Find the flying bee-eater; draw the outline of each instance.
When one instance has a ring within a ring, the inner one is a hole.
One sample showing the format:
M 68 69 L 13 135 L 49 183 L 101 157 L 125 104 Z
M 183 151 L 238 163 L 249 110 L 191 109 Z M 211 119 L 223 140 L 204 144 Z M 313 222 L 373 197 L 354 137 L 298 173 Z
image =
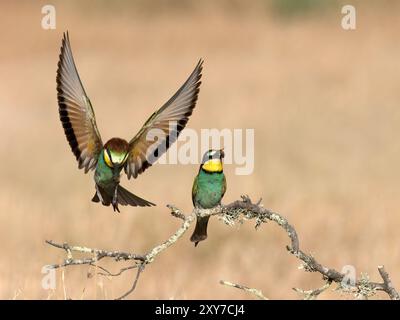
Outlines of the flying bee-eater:
M 194 181 L 192 191 L 192 200 L 193 204 L 196 208 L 211 209 L 221 204 L 221 201 L 226 191 L 227 184 L 225 176 L 223 172 L 223 164 L 222 160 L 224 157 L 224 150 L 209 150 L 204 155 L 197 175 Z M 190 240 L 195 243 L 195 247 L 201 241 L 205 240 L 207 237 L 207 227 L 210 216 L 204 217 L 199 217 L 198 215 L 195 229 L 190 239 Z
M 176 140 L 179 134 L 187 124 L 188 120 L 194 109 L 198 98 L 203 61 L 200 60 L 192 73 L 176 93 L 159 109 L 151 115 L 140 130 L 129 142 L 120 138 L 113 138 L 103 144 L 96 122 L 93 108 L 80 79 L 73 57 L 68 32 L 63 37 L 57 72 L 57 94 L 60 118 L 66 137 L 77 160 L 79 169 L 84 169 L 84 172 L 95 169 L 94 177 L 96 191 L 92 201 L 101 203 L 105 206 L 112 204 L 114 211 L 119 211 L 118 204 L 134 206 L 153 206 L 154 204 L 131 193 L 120 185 L 120 175 L 123 168 L 128 178 L 135 178 L 153 164 Z

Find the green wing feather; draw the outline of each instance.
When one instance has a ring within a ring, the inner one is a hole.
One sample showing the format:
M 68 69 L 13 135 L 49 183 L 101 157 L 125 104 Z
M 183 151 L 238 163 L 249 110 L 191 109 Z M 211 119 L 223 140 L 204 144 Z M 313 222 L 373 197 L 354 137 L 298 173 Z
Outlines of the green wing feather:
M 90 100 L 86 94 L 75 65 L 70 44 L 68 33 L 64 33 L 58 65 L 57 76 L 57 93 L 60 119 L 62 123 L 66 137 L 77 160 L 80 168 L 84 168 L 85 174 L 96 166 L 98 157 L 102 149 L 103 145 L 101 138 L 96 125 L 95 116 Z
M 192 73 L 181 87 L 159 110 L 153 113 L 133 139 L 129 142 L 130 152 L 124 168 L 128 178 L 134 177 L 135 178 L 153 164 L 176 140 L 179 134 L 187 124 L 188 120 L 194 109 L 198 98 L 203 60 L 200 60 Z M 170 126 L 172 124 L 172 131 Z
M 227 186 L 225 174 L 223 174 L 223 180 L 222 193 L 221 200 L 226 192 Z
M 195 202 L 195 198 L 197 194 L 198 188 L 198 174 L 195 178 L 192 189 L 192 200 L 193 206 L 196 206 Z

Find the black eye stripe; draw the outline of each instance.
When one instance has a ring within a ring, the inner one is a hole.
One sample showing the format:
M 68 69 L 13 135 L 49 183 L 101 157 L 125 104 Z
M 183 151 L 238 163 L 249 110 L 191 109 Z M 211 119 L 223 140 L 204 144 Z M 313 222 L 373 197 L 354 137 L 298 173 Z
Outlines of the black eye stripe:
M 220 159 L 224 157 L 223 153 L 217 150 L 218 151 L 212 150 L 214 151 L 209 151 L 205 153 L 202 159 L 202 162 L 203 164 L 208 161 L 214 159 Z
M 107 148 L 106 150 L 108 155 L 110 159 L 111 163 L 113 163 L 113 162 L 111 154 Z
M 129 153 L 130 152 L 126 153 L 125 157 L 124 157 L 123 161 L 124 163 L 127 159 L 129 155 Z

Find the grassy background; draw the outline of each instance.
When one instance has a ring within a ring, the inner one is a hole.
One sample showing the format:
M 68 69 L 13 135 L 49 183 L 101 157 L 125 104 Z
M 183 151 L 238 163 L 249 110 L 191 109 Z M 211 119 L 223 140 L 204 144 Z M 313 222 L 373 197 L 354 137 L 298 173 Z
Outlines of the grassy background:
M 132 137 L 151 113 L 174 93 L 201 56 L 205 59 L 203 82 L 198 105 L 189 123 L 189 128 L 255 128 L 255 172 L 250 176 L 235 176 L 233 166 L 225 166 L 229 189 L 223 201 L 231 202 L 245 192 L 254 198 L 263 197 L 264 205 L 284 214 L 297 229 L 303 250 L 313 253 L 322 264 L 339 269 L 348 264 L 356 266 L 357 275 L 366 271 L 373 279 L 378 280 L 377 264 L 385 264 L 396 286 L 400 288 L 399 213 L 400 150 L 398 141 L 400 118 L 400 56 L 398 4 L 394 1 L 355 1 L 357 12 L 357 31 L 344 31 L 340 26 L 342 2 L 329 1 L 323 5 L 315 5 L 316 1 L 254 1 L 250 6 L 244 1 L 201 2 L 155 1 L 150 5 L 145 1 L 89 2 L 53 1 L 57 11 L 57 28 L 54 32 L 41 29 L 41 8 L 47 1 L 2 2 L 0 13 L 0 133 L 2 144 L 0 150 L 0 299 L 113 298 L 129 287 L 134 274 L 128 273 L 119 278 L 87 277 L 88 267 L 75 267 L 57 275 L 57 290 L 50 292 L 41 289 L 42 265 L 62 261 L 63 253 L 45 245 L 44 240 L 49 239 L 102 248 L 128 250 L 141 253 L 164 240 L 178 227 L 179 221 L 170 217 L 165 205 L 171 202 L 186 211 L 191 211 L 191 186 L 198 166 L 155 165 L 136 181 L 121 181 L 131 191 L 159 205 L 153 209 L 123 208 L 121 215 L 89 201 L 94 191 L 92 176 L 79 171 L 65 138 L 58 118 L 55 84 L 55 75 L 62 32 L 69 29 L 76 61 L 82 80 L 95 108 L 98 125 L 104 141 L 113 136 Z M 268 298 L 298 299 L 291 287 L 312 288 L 321 285 L 320 276 L 296 269 L 300 263 L 286 252 L 287 236 L 271 222 L 256 232 L 251 223 L 232 229 L 213 219 L 209 228 L 209 239 L 195 249 L 189 240 L 190 232 L 146 269 L 132 298 L 232 299 L 249 298 L 245 293 L 219 285 L 219 280 L 224 279 L 260 288 Z M 348 298 L 329 291 L 322 298 Z

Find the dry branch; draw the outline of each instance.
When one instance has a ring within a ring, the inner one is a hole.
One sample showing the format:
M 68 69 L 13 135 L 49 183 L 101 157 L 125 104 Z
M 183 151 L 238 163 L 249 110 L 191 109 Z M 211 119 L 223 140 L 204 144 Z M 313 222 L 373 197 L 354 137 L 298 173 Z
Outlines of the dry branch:
M 190 215 L 185 215 L 176 207 L 168 205 L 172 215 L 177 218 L 182 220 L 181 226 L 167 240 L 148 251 L 146 254 L 138 254 L 119 251 L 110 251 L 79 246 L 71 246 L 67 244 L 58 244 L 52 241 L 46 241 L 49 245 L 66 251 L 67 257 L 63 263 L 51 265 L 51 267 L 56 268 L 67 267 L 73 265 L 88 265 L 95 266 L 105 272 L 100 274 L 111 276 L 117 276 L 130 269 L 137 268 L 138 270 L 133 284 L 130 290 L 118 299 L 124 298 L 135 290 L 140 275 L 148 264 L 152 263 L 159 254 L 178 241 L 186 232 L 194 220 L 196 215 L 201 216 L 205 216 L 218 215 L 227 225 L 232 225 L 237 221 L 255 219 L 255 227 L 258 228 L 263 222 L 272 221 L 276 223 L 286 231 L 290 240 L 290 245 L 286 247 L 289 253 L 301 260 L 304 271 L 320 273 L 327 284 L 318 289 L 305 291 L 300 289 L 294 289 L 305 295 L 305 298 L 314 299 L 331 285 L 332 282 L 338 283 L 340 288 L 345 275 L 335 269 L 326 267 L 319 263 L 311 254 L 307 254 L 300 249 L 299 241 L 297 233 L 293 226 L 281 215 L 265 208 L 260 204 L 261 200 L 254 204 L 248 196 L 242 196 L 243 198 L 227 205 L 222 205 L 212 209 L 194 209 Z M 400 300 L 399 294 L 394 287 L 387 272 L 383 266 L 379 266 L 378 270 L 384 282 L 370 282 L 369 279 L 363 278 L 355 282 L 352 288 L 358 296 L 368 297 L 376 291 L 382 291 L 388 294 L 391 300 Z M 97 264 L 101 260 L 105 258 L 111 258 L 117 261 L 134 261 L 133 265 L 127 268 L 123 268 L 117 273 L 112 273 Z M 260 290 L 247 287 L 229 282 L 220 282 L 226 285 L 241 289 L 256 295 L 259 298 L 266 299 L 262 294 Z M 73 259 L 73 252 L 78 252 L 87 254 L 92 256 L 82 259 Z
M 258 289 L 252 288 L 242 285 L 230 282 L 228 281 L 222 280 L 221 279 L 220 284 L 231 287 L 239 289 L 249 293 L 261 300 L 268 300 L 268 298 L 263 295 L 262 291 Z
M 293 290 L 303 295 L 304 298 L 302 299 L 307 300 L 313 300 L 317 299 L 319 295 L 330 287 L 332 282 L 331 281 L 327 281 L 327 283 L 323 286 L 320 288 L 309 290 L 305 290 L 298 288 L 293 288 Z

